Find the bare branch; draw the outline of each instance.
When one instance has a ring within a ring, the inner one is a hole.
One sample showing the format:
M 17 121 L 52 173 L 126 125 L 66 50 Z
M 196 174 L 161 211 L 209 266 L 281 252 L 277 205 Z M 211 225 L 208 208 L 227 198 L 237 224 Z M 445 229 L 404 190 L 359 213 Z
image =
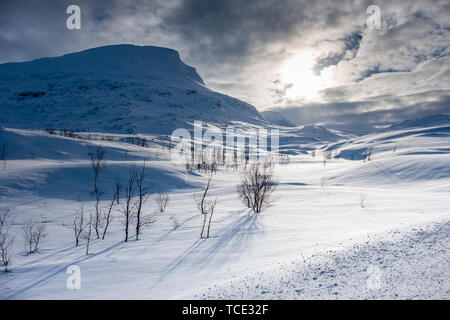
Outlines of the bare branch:
M 246 168 L 241 173 L 241 182 L 237 187 L 238 194 L 243 204 L 252 209 L 255 213 L 259 213 L 271 204 L 271 195 L 275 189 L 276 185 L 273 176 L 272 169 L 273 171 L 273 165 L 271 161 L 263 164 L 253 164 Z
M 201 233 L 201 238 L 204 238 L 205 228 L 208 216 L 209 214 L 209 220 L 207 233 L 206 238 L 209 238 L 211 220 L 213 215 L 216 204 L 217 199 L 213 200 L 208 200 L 207 197 L 211 184 L 213 173 L 214 172 L 211 172 L 208 179 L 207 183 L 201 197 L 197 199 L 194 197 L 197 207 L 203 216 L 203 221 Z
M 127 242 L 129 237 L 129 228 L 130 224 L 135 212 L 135 205 L 132 200 L 135 192 L 135 185 L 137 177 L 136 168 L 132 166 L 129 171 L 129 176 L 127 184 L 125 190 L 125 202 L 122 206 L 121 210 L 124 217 L 124 221 L 123 221 L 125 228 L 125 242 Z
M 86 226 L 84 219 L 84 208 L 83 204 L 80 204 L 79 208 L 75 211 L 75 215 L 73 221 L 69 224 L 63 224 L 65 227 L 70 229 L 74 231 L 75 245 L 77 246 L 79 245 L 79 241 L 82 235 L 82 233 Z
M 156 200 L 158 205 L 158 207 L 161 213 L 165 212 L 167 204 L 169 200 L 169 195 L 166 193 L 160 193 L 159 192 L 158 197 Z
M 22 227 L 25 242 L 26 250 L 30 253 L 35 253 L 39 251 L 39 246 L 42 241 L 47 235 L 45 231 L 46 229 L 44 224 L 36 224 L 31 220 Z
M 8 218 L 9 220 L 9 209 L 5 209 L 0 215 L 0 253 L 1 259 L 0 266 L 3 267 L 5 272 L 8 272 L 8 267 L 11 262 L 11 248 L 14 241 L 14 237 L 10 236 L 8 227 L 6 229 L 7 223 Z
M 145 203 L 152 194 L 148 191 L 148 188 L 144 187 L 145 177 L 145 168 L 146 170 L 145 159 L 144 163 L 140 173 L 136 180 L 138 195 L 138 200 L 136 206 L 136 240 L 139 240 L 139 236 L 142 229 L 140 228 L 153 222 L 148 216 L 144 218 L 142 215 L 144 202 Z
M 116 186 L 114 194 L 109 206 L 108 210 L 103 219 L 104 223 L 105 223 L 102 236 L 102 240 L 104 240 L 108 229 L 109 225 L 113 218 L 111 214 L 116 200 L 117 202 L 120 196 L 120 189 L 121 187 L 119 183 L 116 183 Z

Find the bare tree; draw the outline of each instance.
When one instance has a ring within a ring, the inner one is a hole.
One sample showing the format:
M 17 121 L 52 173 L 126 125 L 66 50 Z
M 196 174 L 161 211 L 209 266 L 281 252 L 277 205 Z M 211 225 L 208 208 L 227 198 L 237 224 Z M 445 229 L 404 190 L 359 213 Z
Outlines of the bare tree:
M 103 219 L 104 221 L 104 227 L 102 236 L 102 240 L 104 240 L 108 229 L 109 225 L 113 218 L 111 214 L 112 212 L 112 210 L 116 200 L 118 201 L 120 194 L 120 184 L 116 182 L 116 186 L 114 194 L 109 206 L 108 210 Z
M 279 155 L 281 165 L 282 164 L 289 164 L 290 160 L 289 154 L 288 154 L 283 153 Z
M 144 204 L 152 194 L 148 192 L 148 189 L 144 186 L 145 176 L 145 160 L 140 174 L 137 176 L 136 180 L 138 196 L 138 200 L 136 206 L 136 240 L 139 240 L 139 236 L 142 227 L 151 223 L 152 223 L 151 217 L 142 215 L 143 210 L 142 209 Z
M 209 207 L 209 219 L 208 223 L 207 234 L 206 238 L 209 238 L 210 234 L 210 229 L 211 223 L 215 208 L 217 199 L 216 199 L 212 201 L 210 206 Z
M 0 160 L 4 161 L 3 162 L 3 168 L 7 167 L 6 166 L 6 159 L 8 155 L 8 151 L 6 143 L 4 144 L 0 147 Z
M 360 204 L 361 208 L 366 208 L 367 205 L 366 200 L 366 194 L 362 191 L 361 190 L 360 199 Z
M 324 150 L 323 155 L 323 164 L 325 168 L 327 162 L 332 159 L 332 151 L 329 151 L 325 152 Z
M 6 143 L 4 144 L 0 147 L 0 160 L 6 160 L 6 158 L 8 154 L 7 147 Z
M 117 204 L 120 204 L 120 192 L 122 187 L 120 183 L 118 182 L 116 182 L 115 187 L 115 192 L 117 196 L 116 201 L 117 199 Z
M 102 214 L 101 210 L 99 206 L 102 193 L 98 186 L 98 179 L 101 171 L 104 167 L 104 157 L 106 152 L 104 150 L 101 146 L 98 146 L 94 153 L 89 153 L 91 160 L 91 166 L 93 170 L 94 176 L 94 191 L 96 199 L 95 210 L 95 215 L 93 219 L 93 227 L 96 233 L 97 239 L 101 238 L 100 237 L 100 230 L 102 227 L 103 222 L 102 219 Z
M 86 249 L 85 254 L 88 255 L 89 253 L 90 246 L 92 237 L 93 221 L 93 219 L 92 212 L 89 217 L 89 220 L 84 231 L 82 236 L 86 241 Z
M 125 202 L 122 206 L 121 210 L 124 216 L 125 236 L 125 242 L 127 242 L 129 237 L 129 227 L 132 219 L 134 215 L 135 206 L 132 200 L 135 192 L 135 184 L 137 177 L 137 175 L 135 167 L 131 167 L 129 171 L 129 176 L 127 184 L 125 190 Z
M 94 193 L 98 195 L 99 192 L 97 184 L 100 173 L 104 166 L 104 158 L 106 151 L 100 146 L 99 145 L 95 151 L 96 152 L 93 152 L 89 153 L 91 160 L 91 166 L 93 170 L 94 174 Z
M 320 185 L 322 192 L 326 192 L 325 191 L 327 187 L 327 182 L 328 184 L 327 178 L 323 177 L 322 178 L 320 184 Z
M 45 231 L 46 229 L 44 224 L 36 224 L 31 220 L 23 226 L 23 231 L 26 249 L 30 253 L 35 253 L 39 251 L 39 246 L 42 241 L 47 235 Z
M 100 237 L 100 231 L 104 224 L 102 212 L 102 210 L 100 207 L 100 194 L 99 190 L 96 194 L 95 211 L 95 215 L 94 215 L 92 224 L 96 234 L 97 239 L 101 238 Z
M 10 265 L 11 261 L 10 249 L 11 249 L 14 239 L 14 238 L 10 236 L 8 232 L 4 232 L 6 233 L 0 233 L 0 249 L 1 261 L 1 265 L 4 269 L 5 272 L 8 272 L 8 266 Z
M 10 211 L 10 209 L 8 208 L 4 209 L 3 208 L 1 212 L 0 213 L 0 228 L 4 226 L 5 225 L 9 215 Z
M 371 161 L 372 151 L 373 153 L 373 147 L 367 148 L 368 147 L 364 148 L 362 156 L 363 156 L 363 158 L 364 162 L 369 161 Z
M 372 147 L 368 149 L 367 154 L 367 161 L 371 161 L 372 151 L 373 153 L 373 149 Z
M 178 220 L 175 215 L 172 215 L 171 217 L 173 224 L 173 228 L 176 229 L 179 227 L 180 227 L 181 223 Z
M 75 211 L 75 215 L 73 221 L 69 224 L 64 224 L 64 226 L 72 230 L 73 230 L 75 239 L 75 245 L 77 246 L 79 245 L 79 241 L 86 226 L 85 224 L 84 213 L 84 208 L 83 204 L 80 204 L 79 208 Z
M 201 197 L 195 200 L 197 207 L 203 216 L 203 223 L 201 233 L 201 238 L 205 237 L 204 236 L 205 228 L 208 216 L 210 217 L 208 226 L 207 239 L 209 236 L 209 232 L 212 216 L 213 215 L 216 204 L 217 199 L 211 200 L 207 199 L 207 196 L 211 185 L 212 177 L 212 173 L 210 173 L 207 183 Z
M 246 184 L 242 183 L 237 186 L 237 190 L 239 198 L 240 198 L 242 203 L 248 208 L 252 208 L 252 204 L 250 196 L 250 192 L 248 187 Z
M 161 213 L 165 212 L 167 204 L 169 200 L 169 195 L 166 193 L 161 193 L 161 191 L 158 195 L 158 198 L 156 199 L 158 206 L 159 209 Z
M 0 266 L 3 267 L 5 272 L 8 272 L 8 267 L 11 262 L 11 248 L 15 238 L 11 236 L 9 232 L 9 228 L 6 227 L 7 221 L 9 217 L 9 209 L 4 209 L 0 214 L 0 253 L 1 257 Z
M 271 196 L 276 186 L 273 175 L 273 162 L 268 162 L 263 164 L 258 163 L 252 164 L 246 168 L 241 173 L 241 182 L 237 187 L 238 194 L 242 202 L 256 213 L 260 213 L 265 208 L 271 204 Z

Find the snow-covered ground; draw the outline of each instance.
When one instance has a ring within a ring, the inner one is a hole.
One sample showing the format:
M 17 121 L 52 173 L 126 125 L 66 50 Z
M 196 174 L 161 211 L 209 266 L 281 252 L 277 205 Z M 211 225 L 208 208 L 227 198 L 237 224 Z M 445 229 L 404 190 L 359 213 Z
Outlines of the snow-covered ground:
M 391 232 L 388 238 L 380 241 L 378 236 L 370 237 L 363 244 L 356 244 L 350 249 L 319 254 L 294 260 L 289 263 L 283 263 L 267 270 L 258 270 L 255 275 L 246 276 L 217 285 L 199 290 L 198 298 L 207 299 L 450 299 L 450 280 L 447 273 L 450 268 L 450 258 L 448 254 L 450 249 L 450 222 L 444 221 L 419 230 L 415 229 L 399 238 L 399 231 Z
M 9 230 L 16 235 L 10 272 L 0 274 L 0 299 L 165 299 L 182 298 L 450 298 L 448 277 L 450 198 L 450 138 L 448 124 L 419 129 L 401 128 L 361 137 L 330 134 L 320 136 L 326 129 L 314 127 L 300 129 L 281 128 L 280 149 L 290 152 L 289 162 L 276 166 L 277 187 L 273 206 L 259 214 L 253 214 L 240 203 L 236 193 L 239 173 L 222 169 L 213 178 L 212 197 L 218 197 L 209 239 L 199 239 L 202 220 L 192 197 L 200 192 L 206 181 L 206 176 L 197 172 L 186 172 L 184 167 L 169 162 L 169 151 L 164 145 L 164 137 L 148 136 L 149 147 L 141 147 L 119 141 L 120 134 L 112 141 L 87 141 L 49 135 L 40 131 L 0 130 L 0 139 L 10 147 L 7 161 L 0 163 L 0 208 L 10 208 L 15 218 Z M 89 255 L 85 255 L 84 245 L 75 248 L 72 231 L 62 226 L 71 220 L 80 202 L 84 203 L 86 213 L 94 210 L 93 182 L 88 153 L 93 151 L 98 144 L 106 149 L 106 166 L 100 177 L 100 188 L 106 192 L 101 206 L 106 207 L 115 182 L 125 183 L 130 165 L 141 165 L 146 157 L 148 180 L 155 192 L 168 192 L 170 197 L 166 212 L 158 213 L 154 195 L 145 205 L 145 213 L 153 216 L 154 223 L 145 228 L 140 240 L 125 243 L 121 213 L 115 209 L 112 224 L 106 240 L 94 240 Z M 23 245 L 21 228 L 29 219 L 46 224 L 48 236 L 42 244 L 40 253 L 26 254 Z M 79 265 L 81 272 L 81 290 L 69 290 L 66 285 L 68 266 Z M 329 151 L 342 156 L 328 160 L 324 167 L 322 154 Z M 368 148 L 372 150 L 369 161 L 360 160 Z M 311 139 L 305 139 L 309 131 Z

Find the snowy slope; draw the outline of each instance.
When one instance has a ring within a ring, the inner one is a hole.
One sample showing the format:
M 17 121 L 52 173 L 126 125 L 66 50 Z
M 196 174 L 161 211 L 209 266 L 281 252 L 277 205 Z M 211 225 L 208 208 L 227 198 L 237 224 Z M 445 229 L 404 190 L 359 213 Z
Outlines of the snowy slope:
M 438 228 L 438 233 L 427 237 L 431 242 L 421 243 L 421 235 L 408 236 L 412 229 L 438 222 L 447 222 L 450 217 L 449 136 L 428 134 L 436 131 L 445 132 L 444 127 L 422 128 L 418 131 L 406 129 L 358 137 L 336 135 L 336 142 L 330 143 L 322 139 L 307 138 L 307 130 L 317 132 L 317 128 L 280 129 L 282 137 L 306 139 L 308 148 L 315 146 L 316 154 L 292 153 L 289 162 L 276 167 L 277 187 L 274 205 L 259 215 L 248 213 L 236 196 L 236 185 L 239 181 L 239 173 L 221 169 L 214 177 L 211 193 L 218 201 L 212 225 L 212 238 L 199 240 L 201 218 L 192 196 L 199 193 L 207 177 L 168 162 L 169 150 L 156 143 L 151 147 L 142 147 L 119 141 L 79 140 L 45 134 L 41 131 L 5 130 L 0 135 L 10 145 L 11 157 L 0 165 L 0 208 L 10 208 L 15 218 L 10 230 L 16 234 L 11 272 L 0 275 L 0 299 L 30 299 L 171 298 L 265 298 L 369 297 L 410 298 L 408 286 L 416 288 L 417 297 L 450 298 L 444 256 L 448 256 L 448 225 Z M 84 203 L 87 212 L 92 212 L 94 205 L 92 190 L 92 170 L 87 156 L 99 144 L 107 150 L 105 170 L 98 183 L 105 193 L 101 206 L 105 209 L 115 181 L 125 183 L 130 165 L 142 165 L 142 159 L 147 158 L 148 185 L 154 191 L 169 192 L 170 200 L 166 213 L 158 213 L 154 195 L 145 207 L 145 213 L 153 216 L 155 222 L 147 227 L 139 241 L 123 242 L 122 215 L 116 207 L 110 231 L 106 240 L 93 240 L 90 255 L 84 255 L 84 246 L 74 247 L 72 232 L 62 225 L 69 222 L 80 202 Z M 46 224 L 49 236 L 42 244 L 42 250 L 36 254 L 24 254 L 20 227 L 30 219 Z M 322 152 L 331 151 L 358 150 L 366 145 L 374 146 L 371 161 L 333 157 L 323 166 Z M 67 266 L 78 265 L 82 273 L 82 290 L 70 290 L 66 288 Z M 366 269 L 374 265 L 381 270 L 381 290 L 369 291 L 362 287 L 370 275 Z M 331 270 L 343 270 L 335 281 Z M 329 250 L 336 250 L 336 256 L 327 257 Z M 414 264 L 414 274 L 408 268 L 408 261 Z M 411 277 L 425 280 L 417 284 Z M 432 279 L 440 279 L 438 288 Z M 316 264 L 314 256 L 323 258 Z M 403 278 L 402 272 L 412 276 Z M 413 240 L 402 240 L 404 235 Z M 379 262 L 385 261 L 386 270 Z
M 450 222 L 446 221 L 414 230 L 399 237 L 397 232 L 392 232 L 381 241 L 374 237 L 365 243 L 355 245 L 349 250 L 329 252 L 278 265 L 275 272 L 265 270 L 249 276 L 231 281 L 225 286 L 217 286 L 206 289 L 197 297 L 206 299 L 390 299 L 410 300 L 415 299 L 448 299 L 450 294 L 450 279 L 447 274 L 450 264 L 448 256 L 450 244 Z
M 450 123 L 442 116 L 402 123 L 377 133 L 359 136 L 318 126 L 291 127 L 265 122 L 251 105 L 207 89 L 194 69 L 182 63 L 177 52 L 170 49 L 122 45 L 98 48 L 56 58 L 47 58 L 25 63 L 0 65 L 0 147 L 7 146 L 6 159 L 0 161 L 0 210 L 11 209 L 12 218 L 7 227 L 15 237 L 9 273 L 0 273 L 0 299 L 89 299 L 254 298 L 450 298 L 448 275 L 448 222 L 450 218 Z M 177 127 L 190 129 L 194 120 L 208 122 L 210 127 L 232 126 L 243 130 L 278 129 L 280 133 L 280 150 L 287 155 L 274 169 L 277 185 L 273 205 L 260 214 L 252 214 L 238 199 L 236 187 L 240 180 L 240 173 L 221 166 L 214 176 L 210 192 L 217 202 L 209 239 L 199 239 L 202 219 L 194 200 L 206 183 L 207 175 L 172 163 L 168 135 Z M 100 208 L 106 211 L 116 183 L 126 184 L 130 167 L 146 165 L 147 179 L 145 185 L 153 194 L 142 210 L 152 219 L 139 239 L 125 242 L 121 205 L 116 205 L 112 212 L 114 219 L 105 240 L 93 239 L 89 255 L 85 254 L 84 241 L 75 248 L 72 231 L 65 227 L 82 203 L 87 214 L 94 212 L 93 176 L 89 155 L 99 146 L 104 147 L 106 163 L 98 182 L 101 195 Z M 48 234 L 38 253 L 26 254 L 23 247 L 22 226 L 30 220 L 45 224 Z M 74 265 L 81 268 L 81 290 L 69 290 L 66 285 L 68 267 Z M 159 212 L 156 201 L 158 192 L 167 192 L 170 200 L 165 213 Z M 375 290 L 366 287 L 375 269 L 380 281 Z M 42 130 L 46 128 L 80 131 L 73 136 Z
M 356 181 L 367 184 L 382 184 L 387 182 L 386 177 L 393 182 L 401 184 L 408 183 L 416 183 L 420 181 L 447 179 L 450 174 L 450 167 L 448 163 L 448 156 L 450 152 L 450 125 L 446 124 L 436 125 L 429 127 L 416 127 L 386 131 L 365 136 L 353 138 L 344 143 L 329 144 L 325 150 L 330 150 L 343 159 L 357 161 L 358 164 L 370 154 L 370 159 L 375 161 L 366 161 L 363 166 L 351 170 L 337 173 L 334 177 L 336 181 L 344 179 L 348 175 L 353 177 L 357 174 Z M 377 175 L 377 172 L 383 172 L 383 175 Z
M 398 130 L 412 128 L 419 128 L 432 127 L 446 125 L 450 125 L 450 114 L 439 114 L 435 115 L 429 116 L 423 118 L 417 119 L 413 119 L 404 121 L 391 125 L 386 131 L 394 130 Z
M 184 64 L 180 59 L 179 53 L 171 49 L 148 46 L 117 45 L 96 48 L 55 58 L 47 58 L 21 63 L 9 63 L 0 65 L 0 125 L 4 127 L 28 129 L 39 129 L 52 128 L 61 130 L 106 132 L 113 133 L 152 133 L 169 134 L 176 128 L 190 128 L 189 123 L 200 120 L 217 123 L 226 123 L 232 120 L 261 123 L 261 117 L 253 106 L 241 101 L 208 89 L 195 69 Z

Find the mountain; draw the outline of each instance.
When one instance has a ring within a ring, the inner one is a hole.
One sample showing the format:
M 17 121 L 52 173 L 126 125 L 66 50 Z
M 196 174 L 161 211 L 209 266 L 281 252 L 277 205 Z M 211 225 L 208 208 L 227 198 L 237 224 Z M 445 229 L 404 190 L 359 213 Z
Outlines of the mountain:
M 265 120 L 281 126 L 292 127 L 296 126 L 295 125 L 284 117 L 282 114 L 276 111 L 264 111 L 259 113 L 261 114 L 261 115 Z
M 436 115 L 432 115 L 418 119 L 407 120 L 392 125 L 386 130 L 398 130 L 410 128 L 424 128 L 429 127 L 446 125 L 450 125 L 450 114 L 440 114 Z
M 224 124 L 236 120 L 252 123 L 259 123 L 263 121 L 256 108 L 244 102 L 208 89 L 195 69 L 183 63 L 178 52 L 171 49 L 151 46 L 115 45 L 95 48 L 54 58 L 44 58 L 26 62 L 0 64 L 0 125 L 5 127 L 35 129 L 51 128 L 61 130 L 87 131 L 121 133 L 147 133 L 170 134 L 175 128 L 191 128 L 190 124 L 195 120 Z

